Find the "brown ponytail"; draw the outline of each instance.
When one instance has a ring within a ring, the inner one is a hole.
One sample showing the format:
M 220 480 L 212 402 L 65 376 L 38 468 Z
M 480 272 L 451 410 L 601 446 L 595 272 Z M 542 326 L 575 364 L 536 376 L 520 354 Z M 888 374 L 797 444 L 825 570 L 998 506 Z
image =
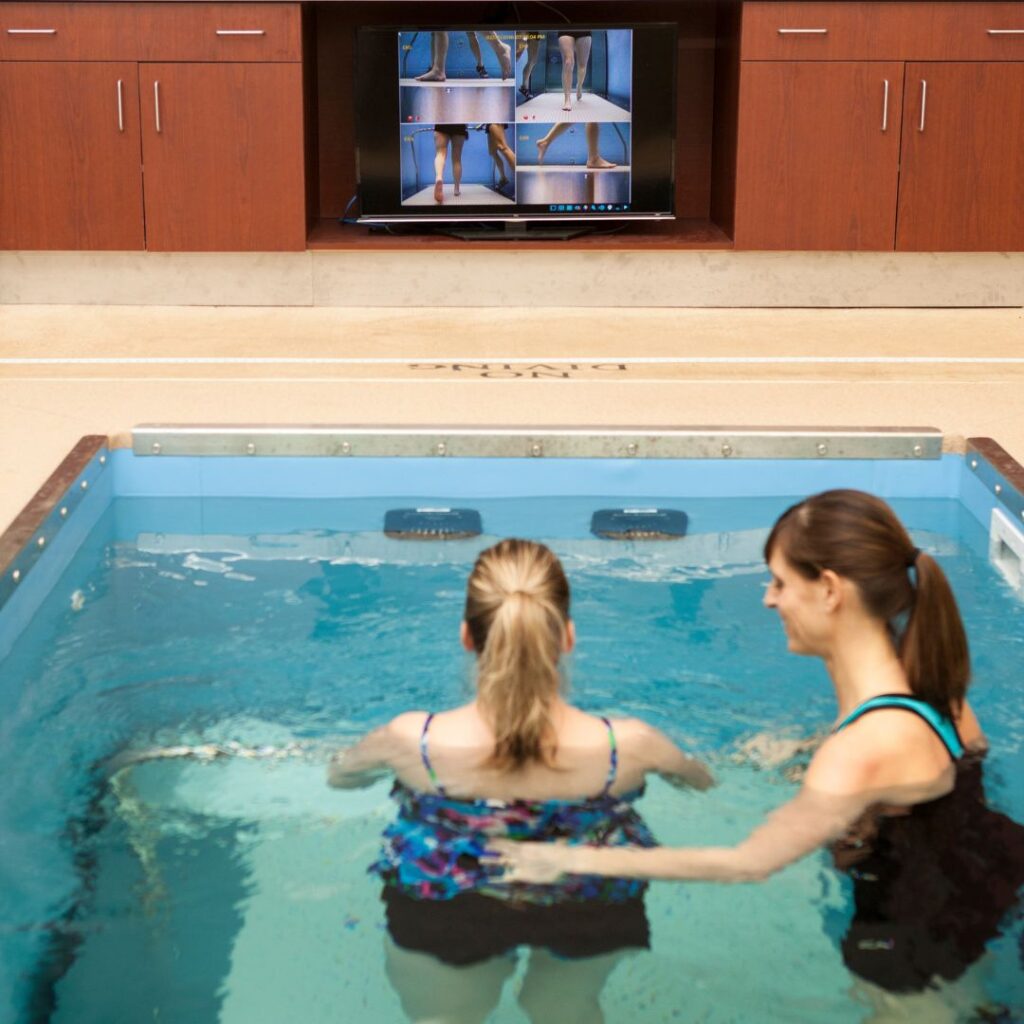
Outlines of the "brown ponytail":
M 496 745 L 486 765 L 500 770 L 516 770 L 533 761 L 552 765 L 555 748 L 551 736 L 550 707 L 561 686 L 559 662 L 569 619 L 569 585 L 558 559 L 548 548 L 535 542 L 512 539 L 499 542 L 479 555 L 468 582 L 465 618 L 477 657 L 477 699 L 494 732 Z
M 776 522 L 764 547 L 766 561 L 777 547 L 794 569 L 807 579 L 817 579 L 825 568 L 856 584 L 866 609 L 887 624 L 912 692 L 945 715 L 957 714 L 966 694 L 970 673 L 968 645 L 962 621 L 947 578 L 934 558 L 918 550 L 889 506 L 878 498 L 857 490 L 832 490 L 810 497 L 787 510 Z
M 912 690 L 915 694 L 945 713 L 959 713 L 970 677 L 970 666 L 968 644 L 961 617 L 948 581 L 942 569 L 931 556 L 922 552 L 915 557 L 916 599 L 899 642 L 899 655 Z

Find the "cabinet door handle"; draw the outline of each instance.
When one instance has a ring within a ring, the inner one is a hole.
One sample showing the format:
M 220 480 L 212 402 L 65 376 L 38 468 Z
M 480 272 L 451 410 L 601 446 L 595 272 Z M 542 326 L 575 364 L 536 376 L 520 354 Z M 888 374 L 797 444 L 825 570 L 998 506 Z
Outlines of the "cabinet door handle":
M 1024 35 L 1024 28 L 1019 29 L 988 29 L 987 32 L 990 36 L 1001 35 Z
M 154 98 L 155 120 L 155 128 L 157 133 L 161 133 L 162 129 L 160 107 L 160 84 L 158 80 L 154 80 Z
M 889 104 L 890 84 L 889 80 L 884 80 L 883 106 L 883 110 L 881 128 L 881 132 L 887 132 L 888 128 L 889 110 Z
M 262 36 L 266 34 L 264 29 L 215 29 L 216 36 Z
M 926 123 L 927 82 L 926 80 L 921 80 L 921 102 L 919 126 L 919 132 L 924 132 Z
M 124 118 L 123 95 L 123 80 L 117 80 L 117 102 L 118 124 L 119 132 L 124 132 Z
M 780 28 L 776 31 L 781 35 L 824 35 L 828 33 L 828 28 Z
M 53 28 L 11 28 L 6 30 L 9 35 L 53 35 L 57 34 L 57 29 Z

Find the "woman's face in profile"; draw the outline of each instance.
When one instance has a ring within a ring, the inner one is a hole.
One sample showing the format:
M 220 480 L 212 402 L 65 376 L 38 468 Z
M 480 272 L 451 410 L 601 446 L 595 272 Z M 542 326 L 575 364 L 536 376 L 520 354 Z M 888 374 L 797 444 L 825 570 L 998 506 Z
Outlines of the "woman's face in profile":
M 769 559 L 768 566 L 771 576 L 764 598 L 764 605 L 777 611 L 787 638 L 788 648 L 791 653 L 821 656 L 825 654 L 829 622 L 825 596 L 825 588 L 821 580 L 809 580 L 798 572 L 777 548 Z

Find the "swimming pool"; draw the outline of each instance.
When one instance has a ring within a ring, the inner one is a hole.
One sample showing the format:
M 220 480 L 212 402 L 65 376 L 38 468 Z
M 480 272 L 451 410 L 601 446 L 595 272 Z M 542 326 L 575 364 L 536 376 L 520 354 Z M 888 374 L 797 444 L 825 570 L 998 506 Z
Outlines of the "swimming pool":
M 3 1018 L 63 1021 L 337 1020 L 400 1021 L 400 1010 L 382 971 L 382 909 L 366 868 L 391 809 L 385 783 L 362 792 L 334 793 L 323 784 L 325 751 L 404 709 L 452 704 L 463 694 L 469 670 L 455 640 L 467 572 L 477 551 L 493 537 L 516 534 L 547 540 L 562 558 L 573 586 L 580 645 L 571 667 L 576 701 L 589 710 L 641 715 L 712 760 L 721 785 L 709 794 L 685 794 L 652 784 L 641 808 L 662 842 L 718 843 L 737 839 L 794 788 L 781 774 L 733 761 L 738 741 L 766 729 L 797 735 L 830 721 L 833 700 L 819 665 L 787 656 L 775 618 L 761 611 L 761 544 L 770 521 L 797 496 L 833 485 L 863 486 L 890 499 L 919 546 L 941 559 L 961 602 L 974 652 L 976 708 L 994 743 L 987 779 L 996 806 L 1024 820 L 1024 699 L 1017 676 L 1024 640 L 1024 606 L 1013 582 L 1013 532 L 993 546 L 1007 577 L 989 561 L 992 510 L 1020 523 L 1020 496 L 999 460 L 979 450 L 939 457 L 932 437 L 905 438 L 900 458 L 823 458 L 813 438 L 808 459 L 721 458 L 722 438 L 708 443 L 719 459 L 556 458 L 558 439 L 525 439 L 543 453 L 519 459 L 168 455 L 175 440 L 163 438 L 157 458 L 97 447 L 56 497 L 49 520 L 25 538 L 0 594 L 0 724 L 6 785 L 0 801 Z M 761 886 L 658 885 L 649 899 L 654 949 L 619 966 L 604 991 L 609 1021 L 857 1021 L 864 1017 L 835 948 L 850 894 L 822 856 L 812 856 Z M 482 514 L 484 537 L 444 542 L 391 540 L 380 533 L 385 511 L 406 504 L 470 504 Z M 589 535 L 590 513 L 613 504 L 678 506 L 690 516 L 686 540 L 660 543 L 604 541 Z M 994 944 L 981 983 L 988 1001 L 1024 1010 L 1018 925 Z M 255 759 L 157 760 L 119 770 L 118 754 L 147 747 L 233 741 L 267 748 Z M 493 1019 L 504 1024 L 523 1020 L 509 992 Z

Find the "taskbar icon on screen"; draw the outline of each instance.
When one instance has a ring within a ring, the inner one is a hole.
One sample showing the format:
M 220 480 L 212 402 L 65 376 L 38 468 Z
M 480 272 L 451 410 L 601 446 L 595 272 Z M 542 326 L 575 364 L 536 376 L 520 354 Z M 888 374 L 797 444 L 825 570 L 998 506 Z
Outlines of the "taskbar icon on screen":
M 631 204 L 549 204 L 549 212 L 624 212 L 629 211 Z

